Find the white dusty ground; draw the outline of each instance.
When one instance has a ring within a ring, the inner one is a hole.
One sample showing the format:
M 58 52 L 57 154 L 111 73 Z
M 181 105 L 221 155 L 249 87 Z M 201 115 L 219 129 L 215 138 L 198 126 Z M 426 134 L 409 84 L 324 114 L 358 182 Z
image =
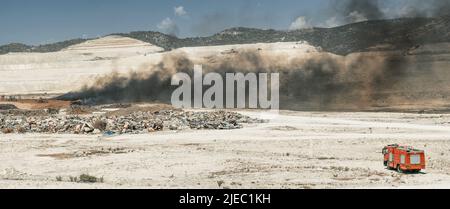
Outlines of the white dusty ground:
M 280 116 L 274 117 L 256 112 L 243 112 L 254 117 L 272 118 L 269 123 L 250 125 L 238 130 L 221 130 L 169 132 L 161 132 L 139 135 L 124 135 L 111 137 L 82 135 L 42 135 L 38 134 L 16 135 L 0 135 L 0 188 L 418 188 L 450 188 L 450 115 L 428 115 L 393 113 L 334 113 L 312 112 L 283 112 Z M 392 143 L 409 145 L 426 150 L 428 168 L 421 174 L 401 174 L 383 168 L 381 150 L 383 146 Z M 73 183 L 69 181 L 70 176 L 78 176 L 84 173 L 104 178 L 104 183 Z M 73 153 L 90 153 L 101 150 L 118 149 L 118 153 L 92 155 L 64 158 Z M 55 180 L 57 176 L 62 176 L 62 181 Z

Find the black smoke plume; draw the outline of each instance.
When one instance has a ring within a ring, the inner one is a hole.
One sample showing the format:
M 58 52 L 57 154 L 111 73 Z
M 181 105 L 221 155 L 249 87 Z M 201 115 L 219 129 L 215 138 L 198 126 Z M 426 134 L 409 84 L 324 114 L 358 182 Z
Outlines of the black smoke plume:
M 228 73 L 244 73 L 255 72 L 280 73 L 280 104 L 281 108 L 296 109 L 363 109 L 375 105 L 379 102 L 389 100 L 388 92 L 405 77 L 406 62 L 402 54 L 385 56 L 371 55 L 357 55 L 344 57 L 323 53 L 318 53 L 312 56 L 295 58 L 290 60 L 283 56 L 269 53 L 262 53 L 258 51 L 239 51 L 238 53 L 224 57 L 217 57 L 215 63 L 203 63 L 204 73 L 215 72 L 224 75 Z M 152 102 L 156 101 L 170 103 L 171 92 L 177 87 L 169 85 L 173 74 L 180 72 L 184 72 L 192 76 L 194 63 L 186 55 L 168 53 L 161 62 L 138 72 L 133 72 L 128 75 L 120 75 L 116 73 L 99 79 L 94 85 L 85 87 L 80 91 L 64 95 L 59 99 L 81 100 L 91 104 L 97 104 L 123 102 Z

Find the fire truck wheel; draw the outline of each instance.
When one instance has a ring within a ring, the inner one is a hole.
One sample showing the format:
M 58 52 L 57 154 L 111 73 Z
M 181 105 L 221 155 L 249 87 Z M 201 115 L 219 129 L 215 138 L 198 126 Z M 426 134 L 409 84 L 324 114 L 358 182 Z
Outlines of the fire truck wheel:
M 400 167 L 400 165 L 397 165 L 397 172 L 399 173 L 403 173 L 404 172 Z

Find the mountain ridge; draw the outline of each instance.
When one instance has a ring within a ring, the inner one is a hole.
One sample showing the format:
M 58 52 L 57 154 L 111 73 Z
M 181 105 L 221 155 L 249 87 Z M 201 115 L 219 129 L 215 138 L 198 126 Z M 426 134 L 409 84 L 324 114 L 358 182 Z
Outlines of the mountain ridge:
M 128 33 L 114 33 L 109 35 L 117 35 L 132 38 L 158 46 L 168 50 L 184 47 L 206 46 L 238 44 L 288 42 L 305 41 L 326 51 L 337 54 L 344 55 L 355 52 L 359 52 L 375 50 L 404 50 L 422 44 L 444 42 L 450 42 L 450 16 L 444 16 L 436 18 L 404 18 L 385 20 L 373 20 L 349 24 L 332 28 L 322 28 L 318 27 L 298 30 L 285 30 L 263 29 L 240 27 L 230 28 L 210 36 L 198 37 L 179 38 L 159 32 L 151 31 L 136 31 Z M 84 42 L 93 39 L 74 39 L 45 45 L 33 46 L 18 43 L 14 43 L 0 46 L 0 54 L 6 54 L 12 52 L 52 52 L 59 51 L 70 46 Z M 385 47 L 376 47 L 381 45 Z

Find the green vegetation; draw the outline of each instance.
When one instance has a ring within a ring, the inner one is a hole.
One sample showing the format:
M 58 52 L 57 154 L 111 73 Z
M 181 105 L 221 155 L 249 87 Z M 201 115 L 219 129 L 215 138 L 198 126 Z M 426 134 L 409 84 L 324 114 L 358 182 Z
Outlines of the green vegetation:
M 12 52 L 30 52 L 32 47 L 24 44 L 18 43 L 11 43 L 6 45 L 0 46 L 0 54 L 6 54 Z
M 104 181 L 103 177 L 97 177 L 90 175 L 86 174 L 82 174 L 79 176 L 69 176 L 69 180 L 70 182 L 79 183 L 103 183 Z M 62 181 L 62 177 L 57 177 L 57 181 Z
M 0 47 L 0 54 L 5 54 L 15 52 L 36 52 L 40 53 L 53 52 L 59 51 L 70 46 L 77 44 L 82 43 L 88 40 L 89 39 L 73 39 L 71 40 L 70 40 L 59 42 L 48 44 L 36 46 L 29 46 L 24 44 L 18 43 L 13 43 L 1 46 Z
M 127 34 L 117 34 L 136 39 L 159 46 L 167 50 L 183 47 L 200 46 L 207 46 L 233 44 L 267 43 L 280 42 L 290 42 L 305 41 L 326 51 L 343 55 L 354 52 L 376 50 L 386 50 L 399 49 L 404 50 L 425 43 L 433 43 L 450 41 L 450 16 L 436 18 L 408 18 L 389 20 L 381 20 L 361 22 L 333 28 L 316 28 L 288 31 L 266 30 L 239 27 L 228 29 L 214 35 L 207 37 L 186 38 L 182 39 L 156 32 L 134 32 Z M 389 46 L 384 48 L 372 48 L 375 46 Z
M 86 174 L 83 174 L 79 176 L 79 181 L 77 182 L 84 183 L 103 183 L 103 177 L 97 177 Z

